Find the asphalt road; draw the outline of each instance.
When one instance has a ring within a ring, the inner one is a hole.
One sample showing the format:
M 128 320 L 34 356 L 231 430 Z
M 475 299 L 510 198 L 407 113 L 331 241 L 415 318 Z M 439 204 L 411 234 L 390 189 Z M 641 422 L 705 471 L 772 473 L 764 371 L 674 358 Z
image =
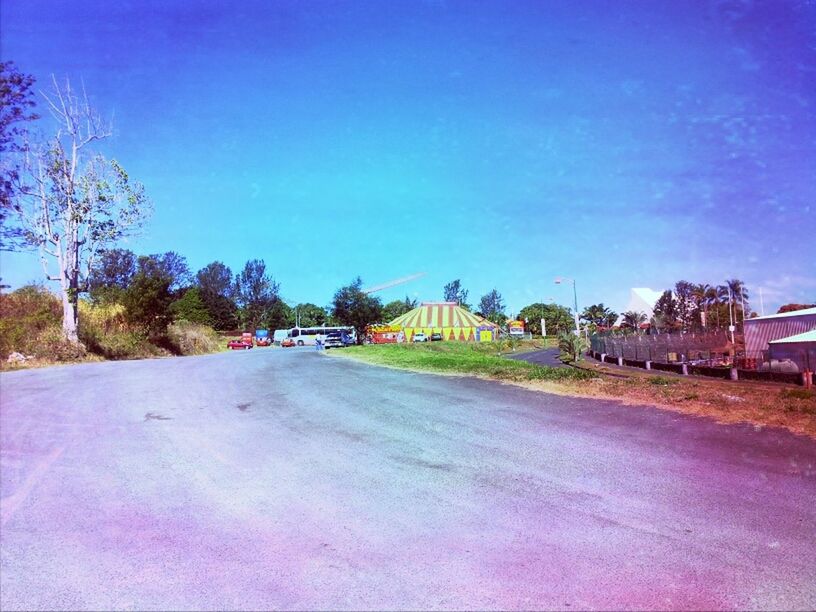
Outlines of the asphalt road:
M 399 372 L 296 349 L 259 349 L 201 357 L 95 364 L 0 374 L 1 512 L 0 608 L 4 609 L 134 609 L 645 608 L 815 608 L 816 604 L 816 442 L 783 432 L 714 424 L 708 420 L 602 401 L 558 397 L 480 380 Z
M 524 352 L 523 353 L 507 355 L 511 359 L 526 361 L 534 364 L 552 367 L 568 367 L 559 359 L 560 353 L 559 348 L 549 348 L 539 350 Z

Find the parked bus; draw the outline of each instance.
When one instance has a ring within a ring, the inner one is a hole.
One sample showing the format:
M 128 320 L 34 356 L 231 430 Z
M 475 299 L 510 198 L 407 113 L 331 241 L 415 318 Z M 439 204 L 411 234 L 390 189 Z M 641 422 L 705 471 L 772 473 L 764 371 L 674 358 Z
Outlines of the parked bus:
M 295 327 L 288 330 L 287 337 L 292 339 L 298 346 L 309 345 L 314 345 L 316 337 L 319 335 L 325 340 L 326 335 L 331 332 L 346 332 L 356 343 L 356 332 L 353 326 L 327 326 L 325 327 Z

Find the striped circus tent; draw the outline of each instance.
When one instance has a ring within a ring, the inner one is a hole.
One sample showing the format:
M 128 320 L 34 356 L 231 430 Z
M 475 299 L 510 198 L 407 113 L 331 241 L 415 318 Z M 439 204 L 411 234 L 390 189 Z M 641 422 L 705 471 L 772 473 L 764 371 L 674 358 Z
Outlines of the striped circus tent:
M 441 333 L 444 340 L 473 341 L 486 341 L 495 339 L 498 331 L 497 325 L 461 307 L 456 302 L 426 302 L 390 322 L 390 325 L 399 326 L 404 330 L 406 342 L 412 342 L 414 334 L 421 332 L 429 336 L 434 333 Z

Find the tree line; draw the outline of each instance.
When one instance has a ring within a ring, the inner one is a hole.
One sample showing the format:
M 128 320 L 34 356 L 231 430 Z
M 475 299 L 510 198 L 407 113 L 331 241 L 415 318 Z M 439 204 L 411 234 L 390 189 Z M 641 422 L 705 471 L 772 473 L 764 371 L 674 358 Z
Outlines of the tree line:
M 738 279 L 730 279 L 719 285 L 712 285 L 705 283 L 694 283 L 683 280 L 677 282 L 672 289 L 665 290 L 654 305 L 651 320 L 644 312 L 628 311 L 624 313 L 621 327 L 625 330 L 638 331 L 645 327 L 662 333 L 675 332 L 697 332 L 727 329 L 733 324 L 736 329 L 741 329 L 745 319 L 757 315 L 750 310 L 749 293 L 744 282 Z

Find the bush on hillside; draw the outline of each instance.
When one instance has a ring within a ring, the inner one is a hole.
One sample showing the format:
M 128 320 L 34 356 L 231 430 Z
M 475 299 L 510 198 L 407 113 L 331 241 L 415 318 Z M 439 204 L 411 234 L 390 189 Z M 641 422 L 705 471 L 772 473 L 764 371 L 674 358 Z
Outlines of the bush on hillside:
M 31 352 L 35 357 L 47 361 L 67 362 L 81 360 L 87 356 L 87 350 L 82 344 L 78 344 L 70 341 L 65 337 L 60 327 L 49 327 L 44 329 L 37 334 L 35 342 Z
M 91 353 L 113 360 L 142 358 L 169 354 L 167 352 L 150 343 L 146 332 L 128 323 L 125 308 L 120 304 L 95 304 L 82 300 L 79 305 L 79 335 L 81 341 Z
M 55 331 L 61 335 L 62 309 L 59 299 L 42 286 L 30 285 L 20 288 L 9 294 L 0 294 L 0 356 L 4 359 L 12 352 L 16 351 L 28 355 L 36 355 L 39 341 L 40 333 Z
M 169 326 L 167 332 L 168 349 L 175 354 L 184 355 L 196 355 L 210 353 L 220 350 L 222 343 L 222 339 L 211 327 L 187 321 L 178 321 Z

